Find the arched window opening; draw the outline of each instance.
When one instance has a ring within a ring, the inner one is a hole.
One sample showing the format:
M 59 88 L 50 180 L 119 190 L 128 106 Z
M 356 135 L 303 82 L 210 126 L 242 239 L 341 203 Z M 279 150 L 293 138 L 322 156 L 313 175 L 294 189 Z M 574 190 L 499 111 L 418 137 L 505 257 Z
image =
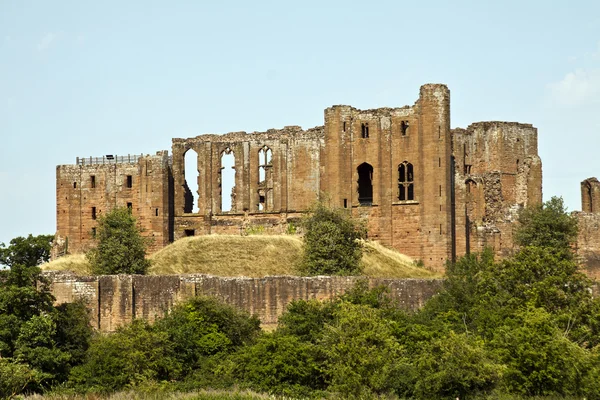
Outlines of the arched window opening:
M 405 161 L 398 166 L 398 199 L 401 201 L 414 200 L 414 170 L 412 164 Z
M 593 206 L 593 191 L 591 183 L 587 180 L 584 184 L 584 187 L 582 203 L 582 211 L 591 213 L 596 211 Z
M 273 186 L 272 167 L 272 151 L 269 147 L 265 145 L 258 151 L 259 163 L 258 199 L 257 209 L 260 211 L 271 210 L 273 200 L 271 196 Z
M 199 210 L 198 203 L 199 205 L 199 182 L 198 159 L 198 154 L 192 149 L 188 149 L 184 154 L 184 213 L 197 213 Z
M 401 133 L 402 136 L 406 136 L 408 132 L 409 126 L 409 125 L 408 121 L 402 121 L 400 125 L 400 129 Z
M 361 205 L 372 205 L 373 201 L 373 187 L 372 183 L 373 179 L 373 168 L 369 163 L 364 163 L 359 165 L 357 169 L 358 175 L 358 200 Z
M 224 212 L 234 211 L 235 203 L 235 176 L 236 172 L 235 167 L 235 157 L 233 152 L 230 148 L 226 148 L 221 155 L 220 183 L 221 211 Z
M 263 183 L 267 178 L 267 171 L 272 165 L 272 153 L 271 149 L 265 146 L 259 150 L 259 185 Z
M 361 126 L 361 137 L 364 138 L 369 138 L 369 127 L 368 123 L 362 123 Z

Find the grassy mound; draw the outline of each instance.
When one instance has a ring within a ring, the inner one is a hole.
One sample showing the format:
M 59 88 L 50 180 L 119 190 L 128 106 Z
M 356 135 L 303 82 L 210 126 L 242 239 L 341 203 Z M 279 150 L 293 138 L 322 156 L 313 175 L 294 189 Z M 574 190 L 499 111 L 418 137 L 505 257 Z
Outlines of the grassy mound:
M 180 239 L 150 256 L 152 263 L 148 274 L 157 275 L 200 273 L 221 276 L 237 276 L 260 277 L 271 275 L 297 275 L 295 266 L 302 253 L 302 241 L 299 237 L 283 235 L 254 235 L 248 236 L 226 235 L 207 235 Z M 363 263 L 365 275 L 372 277 L 411 278 L 434 278 L 440 276 L 424 268 L 415 266 L 412 259 L 378 243 L 367 241 L 364 245 Z M 83 255 L 69 255 L 43 265 L 43 270 L 69 270 L 81 275 L 90 274 L 89 265 Z

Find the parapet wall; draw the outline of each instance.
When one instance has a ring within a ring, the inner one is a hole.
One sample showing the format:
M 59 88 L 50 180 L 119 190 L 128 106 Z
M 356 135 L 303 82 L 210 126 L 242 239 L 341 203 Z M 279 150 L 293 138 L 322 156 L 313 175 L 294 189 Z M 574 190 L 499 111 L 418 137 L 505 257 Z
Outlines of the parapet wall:
M 110 332 L 136 318 L 141 318 L 152 321 L 162 316 L 176 303 L 197 295 L 211 295 L 259 317 L 263 325 L 274 325 L 289 303 L 294 300 L 303 299 L 329 299 L 352 288 L 360 278 L 331 276 L 309 277 L 275 276 L 260 278 L 236 277 L 232 278 L 198 275 L 147 276 L 133 275 L 90 276 L 83 277 L 61 272 L 50 272 L 45 274 L 51 281 L 51 290 L 58 304 L 83 299 L 88 306 L 92 326 L 101 331 Z M 385 285 L 390 289 L 391 295 L 401 307 L 407 310 L 415 310 L 423 306 L 426 301 L 441 290 L 443 280 L 409 279 L 381 279 L 369 278 L 369 286 Z

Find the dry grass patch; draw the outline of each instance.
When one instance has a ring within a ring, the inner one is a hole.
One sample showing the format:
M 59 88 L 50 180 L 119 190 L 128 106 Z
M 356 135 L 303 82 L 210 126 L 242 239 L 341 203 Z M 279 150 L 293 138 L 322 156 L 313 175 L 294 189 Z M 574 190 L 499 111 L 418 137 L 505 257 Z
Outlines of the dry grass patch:
M 69 271 L 73 272 L 78 275 L 91 275 L 91 267 L 86 258 L 84 254 L 73 254 L 64 256 L 52 261 L 40 265 L 41 270 L 56 271 Z
M 253 235 L 249 236 L 227 235 L 206 235 L 180 239 L 150 256 L 152 264 L 148 272 L 151 275 L 170 275 L 200 273 L 218 276 L 236 276 L 259 277 L 274 275 L 298 275 L 296 266 L 302 255 L 303 242 L 300 237 L 288 235 Z M 364 274 L 369 277 L 392 278 L 435 278 L 441 275 L 425 268 L 416 266 L 413 259 L 376 242 L 365 241 L 363 254 Z M 79 275 L 90 275 L 90 266 L 83 254 L 65 256 L 41 266 L 45 270 L 65 270 L 72 271 Z
M 202 273 L 220 276 L 238 276 L 259 277 L 271 275 L 284 275 L 295 274 L 294 267 L 302 252 L 302 241 L 299 237 L 278 235 L 256 235 L 248 236 L 226 235 L 206 235 L 184 238 L 180 239 L 151 256 L 152 264 L 148 272 L 153 275 Z
M 363 273 L 369 277 L 386 278 L 436 278 L 441 277 L 441 274 L 432 271 L 423 267 L 416 266 L 415 260 L 393 249 L 386 247 L 378 242 L 366 241 L 363 248 L 363 255 L 362 260 L 364 267 Z

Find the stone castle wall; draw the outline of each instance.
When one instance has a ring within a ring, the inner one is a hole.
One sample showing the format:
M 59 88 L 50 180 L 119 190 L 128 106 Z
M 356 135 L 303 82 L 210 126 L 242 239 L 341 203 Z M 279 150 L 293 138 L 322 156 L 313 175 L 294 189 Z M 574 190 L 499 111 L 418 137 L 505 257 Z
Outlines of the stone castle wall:
M 162 151 L 153 156 L 128 156 L 109 159 L 105 157 L 98 159 L 78 159 L 76 165 L 61 165 L 57 167 L 56 177 L 57 219 L 57 232 L 53 257 L 65 252 L 77 253 L 87 250 L 92 244 L 98 217 L 103 213 L 115 207 L 130 207 L 144 235 L 153 239 L 150 246 L 150 251 L 155 251 L 165 246 L 172 241 L 170 221 L 171 185 L 169 158 L 167 151 Z
M 335 206 L 348 209 L 355 217 L 365 220 L 369 237 L 423 262 L 428 267 L 443 271 L 446 260 L 491 245 L 500 257 L 513 251 L 512 228 L 518 209 L 541 201 L 541 162 L 537 154 L 537 130 L 530 125 L 501 122 L 476 123 L 465 129 L 450 129 L 450 92 L 444 84 L 426 84 L 421 87 L 418 99 L 412 106 L 363 110 L 343 105 L 333 106 L 324 110 L 324 126 L 306 130 L 293 126 L 254 133 L 236 132 L 221 135 L 207 134 L 185 139 L 173 138 L 171 163 L 166 151 L 129 162 L 97 163 L 85 162 L 57 167 L 57 243 L 72 253 L 83 251 L 90 245 L 96 223 L 94 216 L 112 207 L 130 205 L 146 235 L 155 239 L 154 251 L 183 236 L 210 234 L 241 234 L 258 229 L 266 233 L 287 232 L 322 194 Z M 185 171 L 186 157 L 193 157 L 196 166 L 193 171 Z M 233 190 L 224 187 L 226 173 L 232 174 Z M 226 156 L 235 158 L 232 169 L 223 162 Z M 227 198 L 232 200 L 231 209 L 223 207 Z M 192 194 L 193 182 L 199 189 Z M 95 188 L 91 187 L 92 176 L 95 180 Z
M 95 276 L 83 277 L 61 272 L 45 272 L 51 281 L 51 291 L 58 303 L 71 302 L 82 298 L 87 305 L 92 326 L 101 331 L 110 332 L 138 317 L 151 322 L 160 317 L 176 303 L 197 295 L 210 295 L 259 317 L 263 326 L 274 325 L 289 303 L 294 300 L 329 299 L 352 288 L 359 278 L 334 276 L 308 277 L 277 276 L 261 278 L 229 278 L 200 275 L 148 276 L 130 275 Z M 379 279 L 369 278 L 369 286 L 386 285 L 390 290 L 391 296 L 404 310 L 416 310 L 441 289 L 442 280 L 408 279 Z
M 596 178 L 589 178 L 581 182 L 582 206 L 582 211 L 574 213 L 578 219 L 579 233 L 577 247 L 577 252 L 583 264 L 586 268 L 586 273 L 590 276 L 596 279 L 600 279 L 600 181 Z

